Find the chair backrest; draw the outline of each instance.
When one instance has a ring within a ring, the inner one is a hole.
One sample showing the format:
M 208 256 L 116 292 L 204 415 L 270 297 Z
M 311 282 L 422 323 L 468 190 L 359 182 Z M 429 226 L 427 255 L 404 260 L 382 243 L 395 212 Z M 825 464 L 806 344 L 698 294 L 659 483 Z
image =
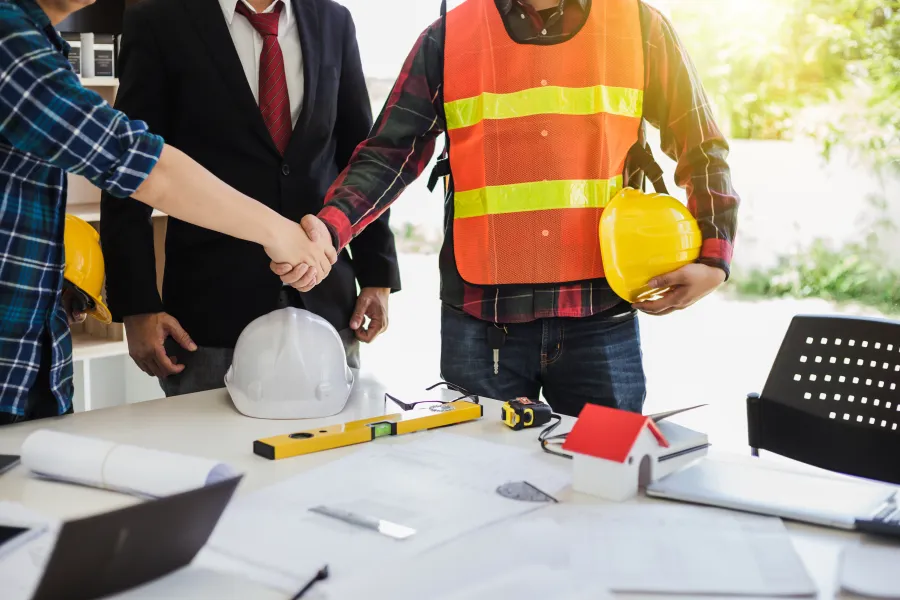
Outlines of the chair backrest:
M 833 471 L 900 484 L 900 323 L 878 319 L 835 316 L 797 316 L 793 320 L 785 336 L 761 395 L 748 397 L 748 432 L 751 447 L 766 450 Z

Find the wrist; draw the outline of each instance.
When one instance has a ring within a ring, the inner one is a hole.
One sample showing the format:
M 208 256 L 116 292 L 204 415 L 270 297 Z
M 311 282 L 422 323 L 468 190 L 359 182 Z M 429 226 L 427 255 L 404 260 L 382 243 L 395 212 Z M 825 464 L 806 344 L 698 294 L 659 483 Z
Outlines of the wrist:
M 390 296 L 391 290 L 390 288 L 382 287 L 362 287 L 361 291 L 374 294 L 380 296 L 382 296 L 386 298 Z
M 297 234 L 297 229 L 301 227 L 296 223 L 288 219 L 273 210 L 270 216 L 267 220 L 263 232 L 264 239 L 257 242 L 266 248 L 270 248 L 278 246 L 285 239 Z

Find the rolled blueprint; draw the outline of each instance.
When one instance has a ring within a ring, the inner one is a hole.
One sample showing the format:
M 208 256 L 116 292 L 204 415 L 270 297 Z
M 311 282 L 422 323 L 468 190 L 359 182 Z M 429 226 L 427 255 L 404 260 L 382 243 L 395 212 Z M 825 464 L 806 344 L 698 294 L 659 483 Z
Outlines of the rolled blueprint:
M 36 475 L 69 482 L 141 496 L 161 497 L 212 484 L 233 477 L 236 473 L 230 466 L 213 460 L 111 442 L 95 438 L 78 436 L 49 430 L 38 430 L 27 437 L 22 446 L 21 455 L 22 464 Z

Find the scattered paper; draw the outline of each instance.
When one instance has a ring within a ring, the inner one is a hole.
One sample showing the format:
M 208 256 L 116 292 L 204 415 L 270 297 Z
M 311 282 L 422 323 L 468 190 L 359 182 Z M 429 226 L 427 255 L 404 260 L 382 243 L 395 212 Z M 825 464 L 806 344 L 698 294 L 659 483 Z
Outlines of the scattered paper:
M 48 558 L 56 540 L 56 535 L 61 524 L 59 520 L 48 518 L 17 503 L 0 502 L 0 524 L 35 528 L 35 535 L 30 535 L 12 548 L 5 549 L 0 556 L 0 578 L 4 600 L 29 600 L 38 584 Z
M 396 576 L 379 579 L 375 587 L 369 575 L 359 575 L 323 585 L 324 595 L 328 600 L 343 600 L 351 598 L 371 598 L 379 600 L 418 600 L 425 598 L 440 600 L 494 600 L 498 598 L 514 598 L 518 600 L 611 600 L 605 581 L 599 578 L 588 580 L 574 578 L 568 568 L 565 552 L 561 552 L 561 544 L 552 536 L 558 531 L 549 521 L 529 518 L 523 521 L 516 520 L 514 527 L 502 523 L 433 549 L 417 557 L 413 567 L 398 571 Z
M 640 503 L 602 506 L 555 505 L 541 512 L 540 518 L 552 519 L 559 527 L 567 545 L 575 576 L 581 578 L 597 577 L 606 582 L 610 590 L 620 592 L 704 595 L 711 594 L 779 596 L 815 595 L 817 589 L 796 552 L 783 524 L 779 519 L 690 506 Z
M 900 599 L 900 547 L 895 547 L 861 544 L 845 547 L 842 557 L 840 571 L 840 580 L 842 588 L 852 593 L 875 598 Z
M 104 598 L 104 600 L 229 600 L 286 600 L 285 594 L 271 590 L 261 589 L 259 585 L 249 580 L 213 570 L 192 565 L 181 569 L 141 586 Z
M 229 466 L 212 460 L 111 442 L 47 430 L 38 430 L 27 437 L 22 447 L 22 464 L 34 473 L 44 477 L 146 497 L 161 497 L 178 493 L 226 480 L 237 475 Z
M 572 468 L 570 462 L 543 452 L 538 444 L 526 449 L 485 441 L 448 432 L 432 431 L 411 438 L 410 442 L 392 445 L 396 452 L 405 455 L 408 460 L 418 459 L 431 468 L 438 470 L 443 478 L 452 480 L 458 485 L 477 491 L 494 492 L 499 485 L 513 481 L 527 481 L 547 493 L 554 494 L 572 483 Z
M 621 593 L 675 594 L 693 598 L 708 595 L 749 596 L 810 596 L 817 591 L 779 520 L 749 515 L 736 515 L 715 509 L 642 503 L 591 505 L 556 504 L 476 532 L 418 555 L 413 569 L 403 570 L 403 577 L 379 582 L 376 596 L 400 600 L 436 597 L 455 580 L 475 590 L 499 589 L 516 576 L 537 583 L 541 578 L 531 577 L 534 570 L 545 572 L 561 591 L 542 596 L 556 598 L 578 597 L 569 593 L 586 589 Z M 337 599 L 362 597 L 370 582 L 361 577 L 329 588 L 329 598 Z M 494 597 L 519 597 L 497 593 Z
M 424 551 L 490 525 L 540 508 L 545 505 L 511 500 L 496 493 L 497 486 L 517 478 L 526 479 L 549 493 L 555 493 L 569 481 L 569 464 L 541 460 L 539 447 L 532 452 L 439 432 L 434 432 L 405 444 L 369 444 L 352 455 L 254 493 L 237 498 L 225 512 L 207 547 L 215 556 L 250 566 L 240 574 L 289 592 L 327 562 L 335 582 L 367 570 L 400 568 L 410 560 L 417 560 Z M 416 535 L 401 541 L 308 511 L 318 504 L 396 523 L 416 530 Z

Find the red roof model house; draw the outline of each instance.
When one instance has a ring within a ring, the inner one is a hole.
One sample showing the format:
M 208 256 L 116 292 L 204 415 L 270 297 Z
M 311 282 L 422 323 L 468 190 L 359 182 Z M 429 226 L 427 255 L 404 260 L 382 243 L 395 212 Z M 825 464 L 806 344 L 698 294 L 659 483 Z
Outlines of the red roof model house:
M 573 488 L 577 491 L 614 501 L 623 501 L 635 496 L 640 488 L 652 481 L 658 457 L 668 449 L 670 444 L 652 418 L 640 414 L 589 404 L 584 408 L 562 447 L 573 454 L 574 471 Z

